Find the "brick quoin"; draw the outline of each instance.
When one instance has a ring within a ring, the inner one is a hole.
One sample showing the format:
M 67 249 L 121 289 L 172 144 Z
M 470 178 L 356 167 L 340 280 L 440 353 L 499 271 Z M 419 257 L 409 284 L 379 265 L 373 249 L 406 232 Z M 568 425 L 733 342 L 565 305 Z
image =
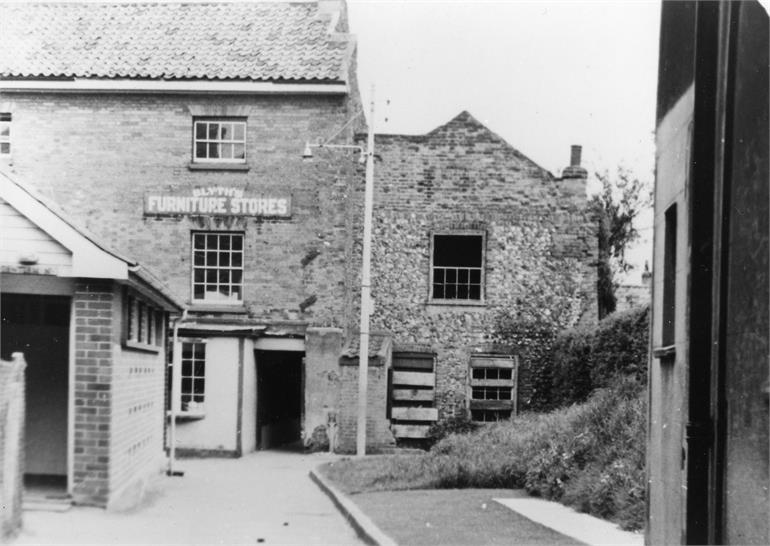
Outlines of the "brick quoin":
M 111 281 L 77 281 L 73 295 L 75 351 L 74 424 L 73 498 L 77 503 L 86 504 L 106 505 L 108 500 L 110 459 L 109 454 L 112 390 L 112 365 L 113 351 L 110 343 L 105 343 L 105 339 L 112 339 L 113 317 L 113 289 Z

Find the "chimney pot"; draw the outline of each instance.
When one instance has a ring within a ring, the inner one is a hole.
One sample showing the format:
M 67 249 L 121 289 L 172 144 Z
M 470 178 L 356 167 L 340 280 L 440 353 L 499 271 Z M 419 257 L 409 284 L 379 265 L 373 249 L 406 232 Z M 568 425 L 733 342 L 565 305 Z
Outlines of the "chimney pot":
M 581 165 L 582 146 L 578 145 L 571 145 L 571 157 L 570 166 L 577 167 Z

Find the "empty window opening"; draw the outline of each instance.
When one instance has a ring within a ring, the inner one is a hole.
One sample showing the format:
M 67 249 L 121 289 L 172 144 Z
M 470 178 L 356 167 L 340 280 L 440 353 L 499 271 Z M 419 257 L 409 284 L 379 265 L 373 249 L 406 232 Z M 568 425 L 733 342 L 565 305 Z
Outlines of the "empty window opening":
M 432 284 L 431 295 L 434 300 L 463 300 L 478 301 L 483 298 L 483 258 L 484 238 L 482 234 L 444 235 L 433 235 L 432 270 Z

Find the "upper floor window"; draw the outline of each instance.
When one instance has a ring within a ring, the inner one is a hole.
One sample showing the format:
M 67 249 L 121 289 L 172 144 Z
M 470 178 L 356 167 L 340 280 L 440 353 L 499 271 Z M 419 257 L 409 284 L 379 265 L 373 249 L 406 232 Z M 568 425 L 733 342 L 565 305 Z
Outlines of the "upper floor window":
M 243 234 L 222 232 L 208 233 L 193 233 L 193 280 L 192 284 L 193 294 L 193 301 L 199 303 L 218 303 L 233 304 L 242 302 L 243 274 Z
M 432 243 L 431 284 L 431 299 L 436 300 L 477 301 L 483 300 L 484 277 L 483 273 L 484 253 L 484 235 L 480 233 L 470 234 L 434 234 Z
M 11 151 L 10 133 L 11 123 L 11 114 L 6 112 L 0 112 L 0 155 L 9 155 Z
M 193 156 L 194 162 L 216 162 L 245 163 L 246 122 L 232 119 L 195 119 L 193 131 L 194 136 L 193 149 Z

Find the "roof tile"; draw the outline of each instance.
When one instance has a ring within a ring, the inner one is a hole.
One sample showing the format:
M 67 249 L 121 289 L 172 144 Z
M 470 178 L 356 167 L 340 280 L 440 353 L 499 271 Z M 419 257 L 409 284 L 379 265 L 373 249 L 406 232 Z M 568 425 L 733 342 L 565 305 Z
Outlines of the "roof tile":
M 0 3 L 0 77 L 76 77 L 166 79 L 247 79 L 259 81 L 292 80 L 315 81 L 345 81 L 350 40 L 331 39 L 329 15 L 320 14 L 316 2 L 285 3 L 281 2 L 236 2 L 232 3 Z

